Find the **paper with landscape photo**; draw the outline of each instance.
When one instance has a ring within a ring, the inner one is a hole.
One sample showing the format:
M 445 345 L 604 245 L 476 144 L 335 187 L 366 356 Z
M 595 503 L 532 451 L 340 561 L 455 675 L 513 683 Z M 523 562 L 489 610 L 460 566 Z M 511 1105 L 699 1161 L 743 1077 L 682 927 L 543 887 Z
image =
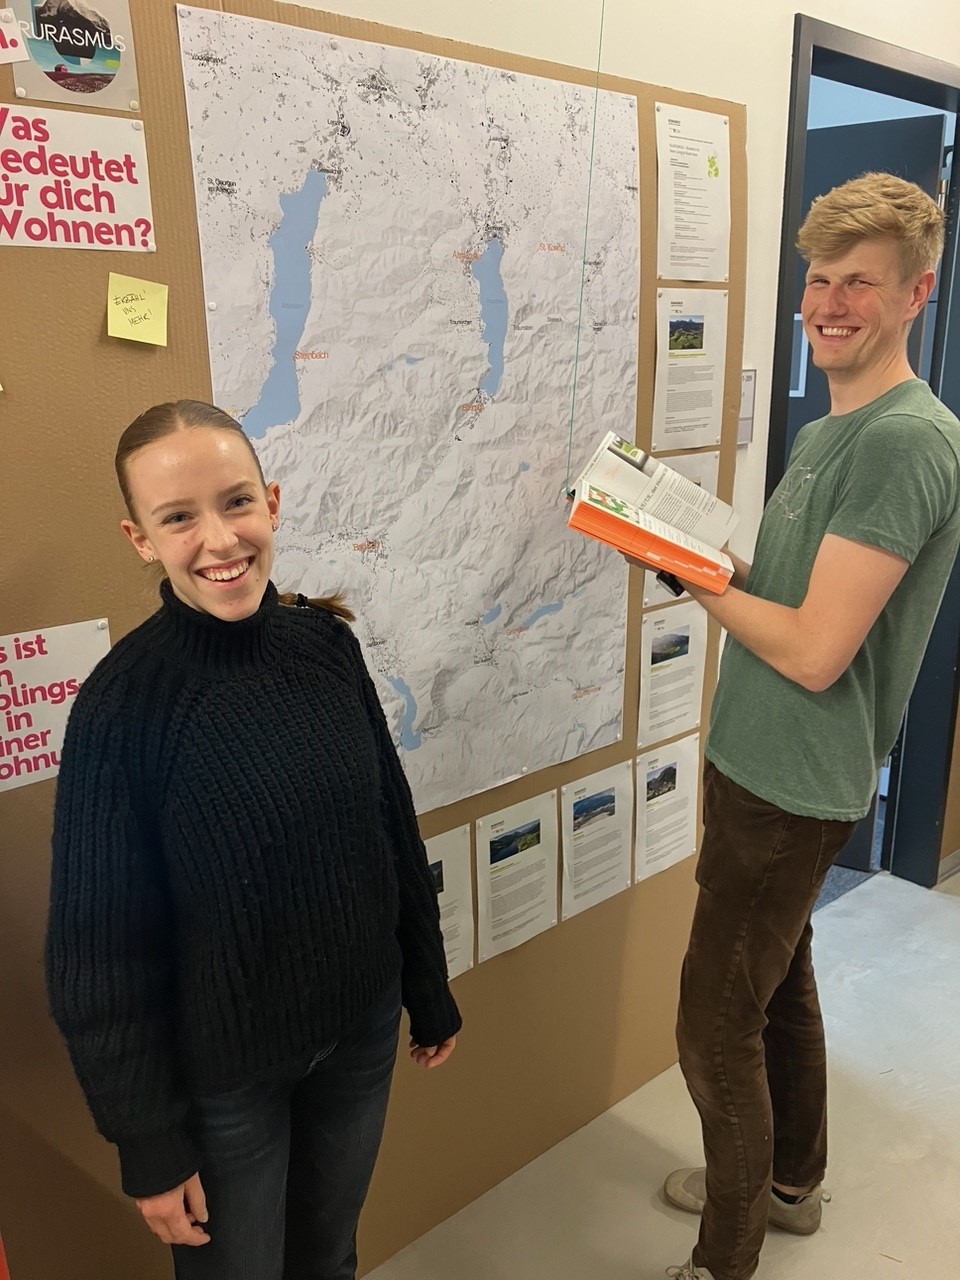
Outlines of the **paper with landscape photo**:
M 691 602 L 651 611 L 643 616 L 641 631 L 641 671 L 638 746 L 642 748 L 696 728 L 700 722 L 707 636 L 707 616 L 699 604 Z
M 721 439 L 727 326 L 728 298 L 726 291 L 702 289 L 658 290 L 657 347 L 653 426 L 653 448 L 655 452 L 706 447 L 719 444 Z
M 556 808 L 557 792 L 551 791 L 477 820 L 476 826 L 479 957 L 481 962 L 516 947 L 557 923 L 558 830 Z
M 641 881 L 696 853 L 697 826 L 696 822 L 700 760 L 699 735 L 691 735 L 641 756 L 637 760 L 637 790 L 636 881 Z
M 631 845 L 633 810 L 633 765 L 628 761 L 561 788 L 562 852 L 562 918 L 567 919 L 629 887 L 631 882 Z

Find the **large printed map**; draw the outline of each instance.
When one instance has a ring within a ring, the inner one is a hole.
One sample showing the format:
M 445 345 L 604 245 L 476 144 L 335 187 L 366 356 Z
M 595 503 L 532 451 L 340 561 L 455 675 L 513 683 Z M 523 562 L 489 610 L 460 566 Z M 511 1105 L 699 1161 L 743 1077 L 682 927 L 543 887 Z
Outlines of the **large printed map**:
M 313 594 L 344 588 L 421 812 L 611 743 L 621 735 L 627 572 L 619 556 L 567 530 L 564 484 L 610 428 L 632 438 L 636 412 L 638 265 L 638 166 L 636 100 L 628 96 L 222 13 L 181 7 L 178 12 L 198 211 L 212 378 L 215 401 L 238 416 L 282 494 L 277 586 Z

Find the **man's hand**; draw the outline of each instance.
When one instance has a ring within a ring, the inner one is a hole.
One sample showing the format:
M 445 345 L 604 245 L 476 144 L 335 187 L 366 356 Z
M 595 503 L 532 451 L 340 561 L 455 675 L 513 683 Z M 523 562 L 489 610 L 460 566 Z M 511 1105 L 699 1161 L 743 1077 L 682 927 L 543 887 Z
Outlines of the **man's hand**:
M 205 1224 L 208 1218 L 205 1197 L 198 1172 L 179 1186 L 159 1195 L 135 1199 L 148 1227 L 164 1244 L 175 1245 L 199 1246 L 210 1242 L 210 1237 L 200 1224 Z
M 414 1062 L 428 1070 L 442 1065 L 452 1053 L 456 1044 L 456 1035 L 435 1046 L 420 1046 L 414 1041 L 410 1040 L 410 1055 Z

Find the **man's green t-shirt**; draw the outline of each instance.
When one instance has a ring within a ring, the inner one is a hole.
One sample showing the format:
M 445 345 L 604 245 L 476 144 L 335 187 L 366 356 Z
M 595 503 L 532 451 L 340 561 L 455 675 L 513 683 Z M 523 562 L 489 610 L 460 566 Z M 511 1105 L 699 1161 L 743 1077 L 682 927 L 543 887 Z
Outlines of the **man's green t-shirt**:
M 802 605 L 819 545 L 827 533 L 888 550 L 908 561 L 909 567 L 848 669 L 824 692 L 812 693 L 781 675 L 729 636 L 726 642 L 705 753 L 720 771 L 745 788 L 790 813 L 851 821 L 867 813 L 880 768 L 892 748 L 960 542 L 960 423 L 923 382 L 912 378 L 857 411 L 811 422 L 798 433 L 788 469 L 765 509 L 746 589 L 750 594 L 794 608 Z

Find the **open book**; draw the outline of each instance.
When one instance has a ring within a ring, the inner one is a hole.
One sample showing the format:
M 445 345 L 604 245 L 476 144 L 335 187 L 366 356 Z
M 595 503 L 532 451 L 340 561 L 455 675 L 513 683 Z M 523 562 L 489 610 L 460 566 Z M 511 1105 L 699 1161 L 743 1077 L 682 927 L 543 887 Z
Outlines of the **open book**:
M 735 572 L 733 563 L 719 548 L 725 545 L 738 520 L 730 505 L 614 433 L 607 434 L 575 483 L 569 526 L 659 570 L 720 595 Z

